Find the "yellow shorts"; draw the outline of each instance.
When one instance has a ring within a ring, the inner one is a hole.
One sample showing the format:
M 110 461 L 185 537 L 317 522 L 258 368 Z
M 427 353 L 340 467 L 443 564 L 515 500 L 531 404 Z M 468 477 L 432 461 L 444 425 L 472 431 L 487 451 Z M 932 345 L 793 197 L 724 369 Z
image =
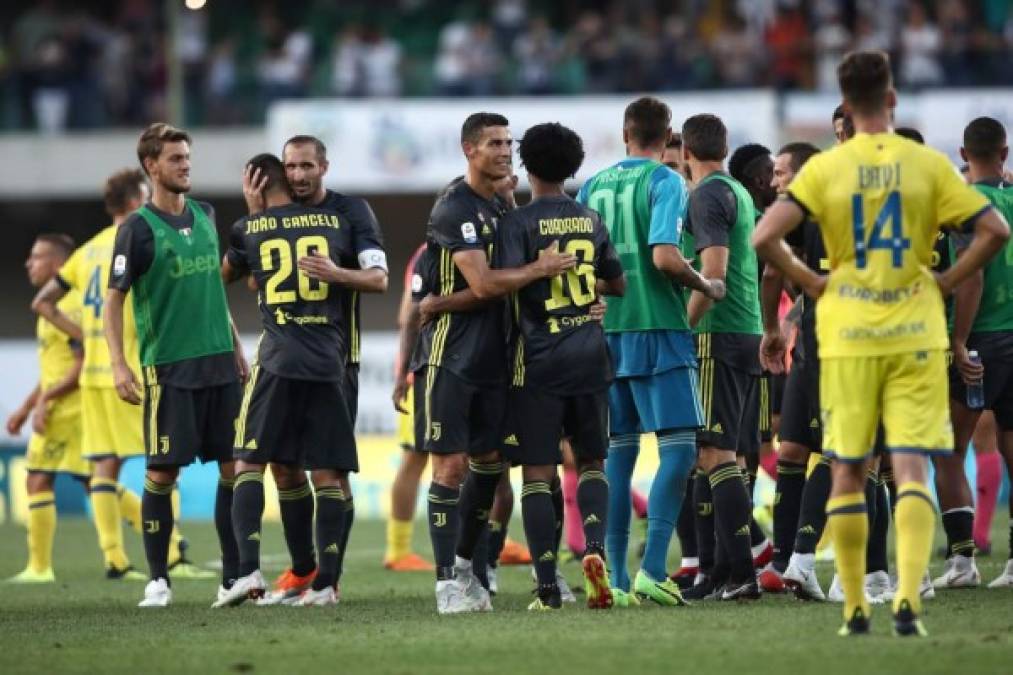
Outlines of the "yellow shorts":
M 142 455 L 144 451 L 143 428 L 143 406 L 135 406 L 121 400 L 113 387 L 81 387 L 82 409 L 82 446 L 84 456 L 93 460 L 113 456 L 124 458 Z
M 88 477 L 91 473 L 91 463 L 82 457 L 81 448 L 81 427 L 80 406 L 76 400 L 69 405 L 62 405 L 58 403 L 51 408 L 47 421 L 45 434 L 33 433 L 28 444 L 27 455 L 27 470 L 51 473 L 61 472 L 79 476 Z
M 397 435 L 399 446 L 405 450 L 411 450 L 415 448 L 415 436 L 413 406 L 413 390 L 415 388 L 410 386 L 401 406 L 410 412 L 406 413 L 398 413 L 398 428 Z
M 883 356 L 823 358 L 820 363 L 820 401 L 824 433 L 824 451 L 831 456 L 845 462 L 859 462 L 871 456 L 878 423 L 881 419 L 885 430 L 885 450 L 896 453 L 946 454 L 952 451 L 954 440 L 948 405 L 948 382 L 946 368 L 946 355 L 943 349 Z

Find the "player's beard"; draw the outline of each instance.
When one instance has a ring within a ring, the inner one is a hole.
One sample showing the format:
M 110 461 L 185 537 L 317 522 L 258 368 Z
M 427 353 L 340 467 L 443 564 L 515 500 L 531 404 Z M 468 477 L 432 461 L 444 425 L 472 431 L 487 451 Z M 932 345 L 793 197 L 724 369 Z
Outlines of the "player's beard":
M 192 189 L 192 183 L 188 181 L 183 185 L 182 181 L 168 180 L 163 179 L 160 183 L 160 186 L 167 191 L 176 194 L 186 194 Z

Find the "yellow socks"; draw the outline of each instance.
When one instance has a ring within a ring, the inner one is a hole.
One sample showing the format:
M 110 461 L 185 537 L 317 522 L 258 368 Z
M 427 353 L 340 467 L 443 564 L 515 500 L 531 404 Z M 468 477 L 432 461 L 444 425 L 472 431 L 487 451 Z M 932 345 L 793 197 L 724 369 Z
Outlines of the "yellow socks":
M 28 497 L 29 516 L 27 525 L 29 530 L 27 534 L 29 555 L 28 568 L 35 572 L 44 572 L 50 569 L 52 565 L 52 554 L 57 514 L 55 504 L 55 497 L 53 491 L 46 491 L 37 493 Z
M 121 515 L 135 532 L 139 534 L 142 532 L 141 501 L 138 495 L 122 485 L 117 485 L 117 496 Z
M 893 611 L 897 611 L 903 601 L 908 601 L 912 610 L 917 614 L 921 611 L 920 585 L 930 559 L 935 520 L 935 507 L 927 487 L 917 482 L 908 482 L 898 486 L 895 513 L 897 571 L 898 577 L 898 586 L 893 602 Z
M 827 528 L 831 535 L 835 550 L 837 571 L 845 597 L 844 616 L 846 621 L 851 618 L 856 608 L 861 608 L 865 616 L 869 617 L 869 607 L 865 597 L 864 584 L 866 561 L 866 548 L 869 530 L 867 511 L 864 494 L 860 492 L 830 498 L 827 503 Z
M 387 522 L 386 535 L 386 560 L 390 561 L 399 559 L 411 553 L 411 542 L 414 522 L 410 520 L 403 521 L 390 517 Z
M 104 556 L 105 565 L 120 570 L 128 568 L 129 564 L 124 547 L 120 520 L 121 515 L 116 481 L 108 478 L 93 477 L 90 483 L 90 493 L 96 529 L 98 533 L 99 544 Z

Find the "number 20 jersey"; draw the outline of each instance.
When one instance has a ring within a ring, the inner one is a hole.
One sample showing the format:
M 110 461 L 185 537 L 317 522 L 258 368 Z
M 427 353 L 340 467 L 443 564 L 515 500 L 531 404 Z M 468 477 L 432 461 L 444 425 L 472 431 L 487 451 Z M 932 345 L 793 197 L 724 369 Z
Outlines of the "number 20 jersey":
M 806 163 L 789 187 L 789 194 L 820 226 L 831 267 L 828 284 L 816 307 L 820 357 L 873 356 L 947 348 L 948 342 L 943 300 L 929 268 L 939 227 L 960 228 L 990 207 L 986 199 L 966 184 L 943 154 L 891 133 L 863 134 L 816 156 Z
M 541 279 L 519 290 L 512 299 L 514 320 L 519 331 L 514 345 L 513 386 L 532 386 L 550 393 L 564 396 L 596 392 L 605 389 L 612 380 L 613 370 L 601 323 L 590 318 L 589 308 L 596 298 L 596 279 L 616 279 L 624 273 L 606 229 L 596 212 L 563 195 L 538 198 L 526 206 L 509 213 L 500 222 L 499 242 L 496 252 L 496 266 L 502 268 L 520 267 L 536 260 L 542 250 L 558 241 L 559 250 L 576 256 L 576 266 L 551 279 Z
M 343 378 L 348 331 L 345 325 L 347 294 L 337 287 L 311 278 L 298 268 L 298 259 L 315 253 L 327 256 L 339 266 L 341 260 L 353 255 L 350 229 L 333 211 L 293 204 L 271 208 L 241 219 L 233 225 L 227 257 L 229 264 L 238 270 L 249 273 L 256 279 L 259 305 L 264 332 L 258 348 L 257 363 L 269 373 L 292 379 L 323 381 L 334 381 Z

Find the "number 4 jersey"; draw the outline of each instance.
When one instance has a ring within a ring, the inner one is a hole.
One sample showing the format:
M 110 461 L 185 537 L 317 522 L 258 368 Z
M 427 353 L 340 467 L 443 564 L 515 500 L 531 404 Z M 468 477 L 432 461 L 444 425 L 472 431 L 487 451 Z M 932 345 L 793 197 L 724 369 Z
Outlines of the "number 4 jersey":
M 595 212 L 564 195 L 540 198 L 501 219 L 495 266 L 502 268 L 519 267 L 536 260 L 542 250 L 558 241 L 559 249 L 577 257 L 577 266 L 553 278 L 536 281 L 517 292 L 512 301 L 514 320 L 520 330 L 515 343 L 512 385 L 517 386 L 534 386 L 553 394 L 570 395 L 602 391 L 611 382 L 613 369 L 601 324 L 590 317 L 589 308 L 596 298 L 596 279 L 612 280 L 622 275 L 623 270 L 604 226 Z
M 116 225 L 109 225 L 77 249 L 60 269 L 57 280 L 64 290 L 80 293 L 83 300 L 80 323 L 83 335 L 84 360 L 79 382 L 82 387 L 113 387 L 114 383 L 109 352 L 104 333 L 103 306 L 109 279 L 117 230 Z M 137 372 L 140 363 L 137 337 L 133 313 L 133 303 L 129 299 L 124 305 L 123 335 L 124 351 L 127 362 Z
M 891 133 L 864 134 L 810 159 L 789 187 L 789 195 L 820 225 L 829 258 L 830 274 L 827 288 L 817 304 L 817 328 L 820 357 L 873 356 L 947 348 L 948 342 L 943 300 L 929 268 L 939 227 L 962 227 L 990 207 L 985 197 L 967 185 L 943 154 Z
M 268 372 L 292 379 L 326 381 L 338 380 L 343 376 L 347 329 L 342 323 L 346 316 L 347 295 L 326 283 L 312 279 L 298 268 L 299 258 L 311 255 L 327 256 L 339 266 L 343 257 L 354 256 L 350 229 L 331 211 L 294 204 L 270 208 L 237 221 L 232 228 L 227 259 L 231 266 L 254 277 L 258 290 L 258 299 L 264 332 L 258 347 L 257 364 Z

